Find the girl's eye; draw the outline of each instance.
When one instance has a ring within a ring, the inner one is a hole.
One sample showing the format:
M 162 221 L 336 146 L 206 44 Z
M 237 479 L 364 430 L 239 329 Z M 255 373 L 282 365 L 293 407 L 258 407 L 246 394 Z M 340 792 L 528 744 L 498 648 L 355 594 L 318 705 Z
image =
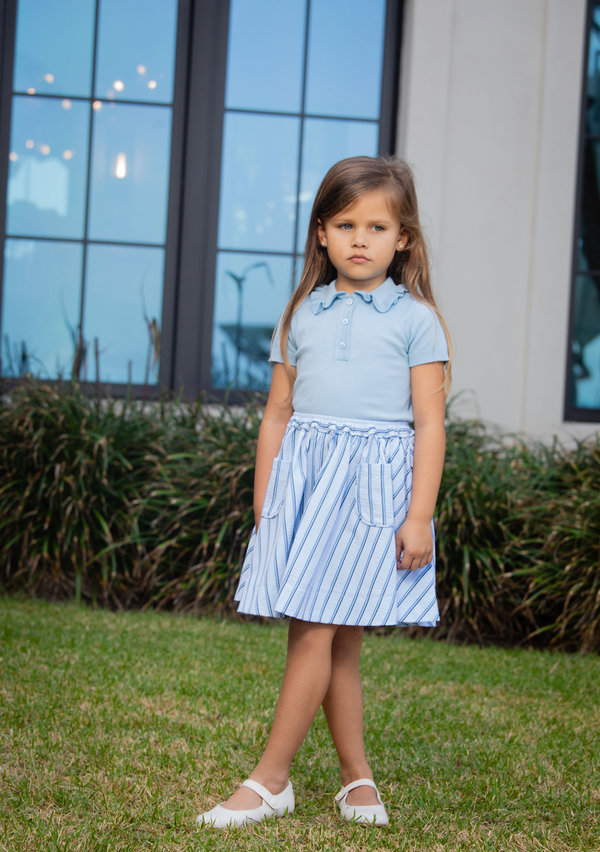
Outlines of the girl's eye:
M 379 225 L 375 225 L 373 230 L 380 231 L 384 230 L 384 227 Z
M 352 227 L 349 223 L 345 223 L 338 226 L 342 229 L 349 229 Z

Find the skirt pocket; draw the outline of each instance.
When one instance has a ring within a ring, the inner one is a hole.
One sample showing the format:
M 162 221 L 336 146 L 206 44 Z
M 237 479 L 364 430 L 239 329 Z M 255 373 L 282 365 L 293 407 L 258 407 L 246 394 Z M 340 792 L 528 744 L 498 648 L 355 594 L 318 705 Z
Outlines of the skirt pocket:
M 361 520 L 369 526 L 382 527 L 392 527 L 394 522 L 393 495 L 392 467 L 390 464 L 360 463 L 357 470 L 356 502 L 358 515 Z
M 269 481 L 261 515 L 262 518 L 273 518 L 278 514 L 282 506 L 288 481 L 291 464 L 289 460 L 275 458 L 273 463 Z

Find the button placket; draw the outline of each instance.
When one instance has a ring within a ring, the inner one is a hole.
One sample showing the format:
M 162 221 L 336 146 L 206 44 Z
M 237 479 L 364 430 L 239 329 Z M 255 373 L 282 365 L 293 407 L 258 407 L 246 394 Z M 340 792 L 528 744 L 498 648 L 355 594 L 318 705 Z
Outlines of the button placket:
M 335 341 L 334 360 L 343 360 L 348 361 L 350 353 L 350 334 L 352 315 L 355 304 L 355 299 L 350 297 L 339 300 L 341 301 L 337 324 Z

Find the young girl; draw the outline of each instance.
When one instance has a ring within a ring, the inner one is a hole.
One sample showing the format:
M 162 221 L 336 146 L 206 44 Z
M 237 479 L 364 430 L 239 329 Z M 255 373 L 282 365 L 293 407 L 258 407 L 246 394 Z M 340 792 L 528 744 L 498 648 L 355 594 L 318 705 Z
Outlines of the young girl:
M 443 467 L 445 395 L 449 386 L 450 341 L 434 302 L 412 175 L 406 163 L 395 159 L 354 157 L 332 166 L 317 193 L 308 229 L 303 277 L 274 330 L 270 359 L 274 363 L 270 391 L 258 439 L 254 497 L 255 523 L 236 595 L 240 613 L 290 618 L 286 670 L 266 750 L 247 781 L 225 802 L 198 817 L 198 822 L 218 828 L 260 821 L 295 810 L 289 768 L 321 705 L 340 761 L 342 788 L 335 798 L 344 819 L 385 825 L 389 822 L 365 754 L 359 658 L 364 626 L 405 624 L 436 625 L 439 616 L 435 590 L 435 561 L 432 519 Z

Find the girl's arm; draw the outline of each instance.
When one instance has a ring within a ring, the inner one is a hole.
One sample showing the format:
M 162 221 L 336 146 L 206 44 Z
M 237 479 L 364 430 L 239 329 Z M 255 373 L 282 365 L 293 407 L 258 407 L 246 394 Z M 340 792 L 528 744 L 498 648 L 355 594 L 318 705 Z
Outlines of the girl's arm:
M 273 460 L 280 450 L 284 433 L 293 412 L 291 397 L 285 401 L 290 391 L 288 374 L 283 363 L 275 362 L 273 369 L 269 394 L 259 432 L 255 470 L 254 497 L 254 507 L 255 523 L 258 528 L 272 466 Z
M 442 475 L 446 443 L 444 422 L 445 418 L 445 397 L 441 385 L 444 379 L 443 362 L 435 362 L 411 367 L 411 392 L 414 420 L 415 438 L 413 472 L 411 500 L 407 517 L 396 536 L 397 561 L 403 555 L 399 567 L 403 569 L 417 570 L 431 562 L 433 557 L 433 547 L 431 524 Z

